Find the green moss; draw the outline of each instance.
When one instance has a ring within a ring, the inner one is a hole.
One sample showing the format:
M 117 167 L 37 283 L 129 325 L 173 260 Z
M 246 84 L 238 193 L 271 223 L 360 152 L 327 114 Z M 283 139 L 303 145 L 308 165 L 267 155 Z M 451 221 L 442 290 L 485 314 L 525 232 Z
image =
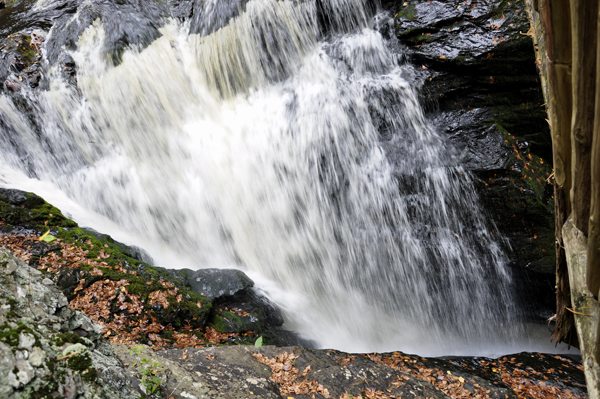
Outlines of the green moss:
M 40 226 L 40 229 L 48 229 L 43 227 L 47 221 L 49 226 L 71 227 L 76 226 L 75 222 L 63 216 L 60 210 L 46 203 L 32 208 L 22 207 L 10 204 L 0 200 L 0 219 L 13 226 Z
M 203 300 L 199 295 L 193 295 L 184 289 L 177 292 L 182 295 L 182 300 L 178 301 L 176 296 L 168 295 L 167 298 L 169 306 L 165 308 L 156 303 L 152 308 L 148 303 L 146 306 L 149 313 L 156 317 L 159 322 L 166 325 L 170 325 L 176 329 L 181 328 L 188 324 L 195 328 L 202 327 L 206 321 L 211 308 L 210 302 Z M 201 303 L 201 307 L 196 306 L 199 300 Z
M 14 309 L 16 308 L 18 304 L 16 300 L 12 298 L 3 298 L 2 301 L 4 305 L 8 305 L 9 309 L 6 314 L 6 318 L 9 319 L 17 319 L 21 317 L 21 315 Z
M 425 33 L 420 35 L 416 38 L 416 42 L 419 43 L 429 43 L 434 41 L 434 37 L 430 34 L 425 34 Z
M 53 374 L 55 373 L 57 364 L 56 363 L 56 359 L 51 357 L 47 357 L 46 359 L 47 359 L 45 363 L 46 367 L 47 367 L 51 374 Z
M 58 386 L 57 382 L 53 378 L 49 377 L 34 384 L 29 384 L 21 394 L 21 397 L 25 398 L 46 399 L 54 399 L 57 397 L 58 391 L 57 393 Z
M 414 41 L 416 40 L 412 37 L 418 36 L 420 32 L 422 32 L 423 28 L 421 27 L 415 27 L 407 29 L 401 30 L 400 31 L 401 26 L 397 23 L 396 22 L 395 27 L 397 31 L 397 35 L 399 38 L 403 38 L 409 40 Z M 408 38 L 413 38 L 412 40 Z
M 21 317 L 21 315 L 17 312 L 11 309 L 11 310 L 8 311 L 6 315 L 7 319 L 17 319 Z
M 84 381 L 91 382 L 95 381 L 99 375 L 93 366 L 90 353 L 86 350 L 79 354 L 72 356 L 67 359 L 67 367 L 79 373 Z
M 85 340 L 75 333 L 69 332 L 65 333 L 62 333 L 57 335 L 52 338 L 54 342 L 57 347 L 61 347 L 65 344 L 68 343 L 75 344 L 79 343 L 85 345 L 86 344 Z
M 234 332 L 238 333 L 243 331 L 244 323 L 241 317 L 229 311 L 224 311 L 217 314 L 212 317 L 211 322 L 212 326 L 220 333 L 230 333 Z
M 417 15 L 416 9 L 414 5 L 409 5 L 407 6 L 403 6 L 398 12 L 395 16 L 395 19 L 405 19 L 412 20 L 416 19 Z
M 35 339 L 35 346 L 40 346 L 40 343 L 37 334 L 29 327 L 22 322 L 17 323 L 17 328 L 12 328 L 8 323 L 4 323 L 0 328 L 0 341 L 14 348 L 18 347 L 19 341 L 19 335 L 23 332 L 31 334 Z
M 188 289 L 184 289 L 182 294 L 184 299 L 181 303 L 177 303 L 183 314 L 189 315 L 189 319 L 184 321 L 189 323 L 195 327 L 201 327 L 206 321 L 213 305 L 207 299 Z M 200 301 L 201 307 L 196 304 Z

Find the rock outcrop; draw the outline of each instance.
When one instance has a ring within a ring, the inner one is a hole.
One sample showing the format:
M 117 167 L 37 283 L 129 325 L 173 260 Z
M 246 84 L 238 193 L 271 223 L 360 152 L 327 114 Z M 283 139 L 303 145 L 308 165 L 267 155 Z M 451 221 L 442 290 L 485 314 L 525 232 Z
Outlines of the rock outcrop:
M 380 398 L 442 398 L 479 396 L 483 398 L 515 398 L 521 396 L 582 398 L 585 394 L 582 366 L 566 357 L 534 354 L 520 354 L 497 359 L 430 359 L 399 353 L 358 355 L 297 347 L 216 346 L 200 348 L 173 348 L 156 352 L 146 346 L 110 345 L 101 335 L 102 329 L 84 314 L 69 307 L 67 299 L 45 274 L 29 266 L 5 248 L 0 248 L 0 397 L 9 399 L 46 398 L 94 399 L 113 398 L 121 399 L 171 397 L 176 399 L 205 398 L 334 398 L 347 399 L 355 397 Z
M 101 338 L 101 329 L 87 316 L 70 308 L 67 299 L 54 284 L 41 272 L 27 265 L 5 248 L 0 249 L 0 398 L 40 398 L 44 397 L 79 398 L 137 398 L 132 388 L 121 363 L 115 356 L 111 346 Z
M 498 359 L 475 358 L 431 359 L 399 353 L 357 355 L 328 350 L 317 350 L 298 347 L 273 347 L 235 346 L 212 348 L 176 349 L 154 352 L 146 347 L 132 347 L 116 345 L 115 352 L 126 365 L 128 374 L 133 379 L 140 379 L 139 364 L 144 361 L 154 364 L 160 381 L 156 384 L 162 393 L 177 398 L 217 398 L 221 399 L 274 398 L 376 398 L 380 399 L 403 398 L 453 398 L 470 397 L 493 398 L 542 397 L 563 397 L 581 398 L 586 394 L 582 367 L 568 358 L 556 356 L 523 353 Z M 539 377 L 543 382 L 536 381 Z

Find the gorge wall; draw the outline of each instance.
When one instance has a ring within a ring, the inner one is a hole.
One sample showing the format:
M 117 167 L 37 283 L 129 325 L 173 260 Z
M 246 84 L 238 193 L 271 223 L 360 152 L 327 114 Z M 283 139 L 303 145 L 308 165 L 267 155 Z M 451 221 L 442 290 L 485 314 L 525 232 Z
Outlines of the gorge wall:
M 406 48 L 412 62 L 421 65 L 419 73 L 422 84 L 421 99 L 437 126 L 455 145 L 462 163 L 477 177 L 477 188 L 484 207 L 495 223 L 498 233 L 507 238 L 505 246 L 530 317 L 542 320 L 554 314 L 555 261 L 551 138 L 545 110 L 545 102 L 538 70 L 543 65 L 536 57 L 525 1 L 470 1 L 387 2 L 387 6 L 396 15 L 394 29 L 390 29 L 398 38 L 400 45 Z

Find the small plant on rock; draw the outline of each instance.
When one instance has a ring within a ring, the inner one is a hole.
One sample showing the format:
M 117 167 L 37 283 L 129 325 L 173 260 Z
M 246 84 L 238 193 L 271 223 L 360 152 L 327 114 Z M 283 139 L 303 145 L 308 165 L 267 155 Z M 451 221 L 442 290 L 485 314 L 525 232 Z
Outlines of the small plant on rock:
M 162 381 L 156 376 L 163 371 L 160 362 L 142 358 L 139 364 L 139 371 L 142 376 L 141 384 L 146 394 L 155 395 L 161 396 L 161 387 Z M 143 346 L 134 346 L 130 352 L 130 356 L 139 355 L 143 350 Z M 137 360 L 133 363 L 132 367 L 136 367 L 138 365 Z

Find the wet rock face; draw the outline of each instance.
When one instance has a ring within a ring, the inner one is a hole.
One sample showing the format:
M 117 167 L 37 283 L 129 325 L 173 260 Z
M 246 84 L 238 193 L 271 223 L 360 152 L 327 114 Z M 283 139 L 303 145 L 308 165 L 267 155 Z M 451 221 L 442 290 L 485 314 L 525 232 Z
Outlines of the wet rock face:
M 111 347 L 100 338 L 100 327 L 92 323 L 87 316 L 68 307 L 68 301 L 56 286 L 39 271 L 28 266 L 5 248 L 0 248 L 0 396 L 4 398 L 27 398 L 50 397 L 79 398 L 136 398 L 134 391 L 130 387 L 121 363 L 114 355 Z
M 132 1 L 93 1 L 80 6 L 76 18 L 71 14 L 65 14 L 56 21 L 47 45 L 48 53 L 47 57 L 50 63 L 54 63 L 58 60 L 65 49 L 74 49 L 80 35 L 98 18 L 101 22 L 106 34 L 104 51 L 115 64 L 119 64 L 123 51 L 128 47 L 135 47 L 144 48 L 161 35 L 159 29 L 164 25 L 166 18 L 170 17 L 170 11 L 167 2 L 156 2 L 144 3 Z
M 415 76 L 421 86 L 420 99 L 430 118 L 441 133 L 453 144 L 458 163 L 473 173 L 482 204 L 501 235 L 507 238 L 504 247 L 510 258 L 514 276 L 523 299 L 525 316 L 540 320 L 554 313 L 554 250 L 553 187 L 548 179 L 552 172 L 551 140 L 536 63 L 524 2 L 500 0 L 468 0 L 424 1 L 411 0 L 382 3 L 394 15 L 393 28 L 400 45 L 399 49 L 416 68 Z
M 37 29 L 45 31 L 49 30 L 55 19 L 66 13 L 74 13 L 80 2 L 77 0 L 56 0 L 41 2 L 38 5 L 38 0 L 0 0 L 0 41 L 11 34 L 20 33 L 29 33 Z
M 173 8 L 172 15 L 181 21 L 190 20 L 190 33 L 195 34 L 208 35 L 227 25 L 231 19 L 237 17 L 240 13 L 245 11 L 245 7 L 249 0 L 232 0 L 226 1 L 212 0 L 208 1 L 202 0 L 189 1 L 181 0 L 176 0 L 171 3 Z
M 247 290 L 254 286 L 254 282 L 241 271 L 234 269 L 203 269 L 195 271 L 189 269 L 171 270 L 172 275 L 179 277 L 183 281 L 194 291 L 204 296 L 211 301 L 221 299 L 232 296 Z
M 0 82 L 3 82 L 0 86 L 4 91 L 11 92 L 20 92 L 24 86 L 34 88 L 38 87 L 42 78 L 42 69 L 38 62 L 41 57 L 41 47 L 44 40 L 43 33 L 37 32 L 29 34 L 13 34 L 0 41 Z

